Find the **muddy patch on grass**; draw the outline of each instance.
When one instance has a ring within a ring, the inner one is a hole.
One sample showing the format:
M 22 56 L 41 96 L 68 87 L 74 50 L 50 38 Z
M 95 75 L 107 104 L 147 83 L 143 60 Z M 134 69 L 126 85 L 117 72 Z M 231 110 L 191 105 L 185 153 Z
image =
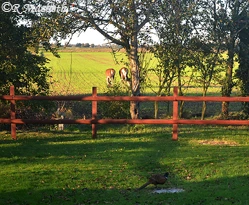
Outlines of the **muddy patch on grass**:
M 214 145 L 225 146 L 238 146 L 239 144 L 237 142 L 233 141 L 221 140 L 217 140 L 214 139 L 210 140 L 198 140 L 198 144 L 205 145 L 212 145 L 216 146 Z

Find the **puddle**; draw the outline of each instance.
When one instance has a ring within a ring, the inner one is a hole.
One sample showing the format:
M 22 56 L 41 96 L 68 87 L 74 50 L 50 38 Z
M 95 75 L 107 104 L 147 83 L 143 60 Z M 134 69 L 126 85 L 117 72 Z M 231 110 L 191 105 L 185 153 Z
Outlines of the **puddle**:
M 151 193 L 159 193 L 157 194 L 166 193 L 177 193 L 184 192 L 184 190 L 179 188 L 168 188 L 170 189 L 165 189 L 155 190 Z

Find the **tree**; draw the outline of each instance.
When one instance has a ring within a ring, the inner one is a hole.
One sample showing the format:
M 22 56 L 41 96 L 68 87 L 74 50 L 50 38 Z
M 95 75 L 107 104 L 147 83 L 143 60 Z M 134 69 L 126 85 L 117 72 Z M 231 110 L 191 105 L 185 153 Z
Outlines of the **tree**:
M 218 80 L 217 79 L 221 77 L 220 73 L 224 70 L 222 65 L 223 63 L 222 56 L 220 56 L 220 53 L 219 48 L 214 49 L 216 45 L 214 45 L 208 41 L 204 42 L 201 42 L 200 39 L 194 39 L 198 42 L 195 42 L 196 46 L 194 50 L 190 53 L 193 53 L 193 58 L 194 76 L 194 80 L 192 80 L 202 87 L 202 96 L 206 96 L 208 90 L 211 85 L 211 83 L 213 83 Z M 201 117 L 202 121 L 205 117 L 205 116 L 207 105 L 206 101 L 203 101 Z
M 9 89 L 10 85 L 15 85 L 15 94 L 34 95 L 45 95 L 49 94 L 50 79 L 49 70 L 46 66 L 47 59 L 43 54 L 38 52 L 40 36 L 34 35 L 35 30 L 29 26 L 21 24 L 20 18 L 28 20 L 32 16 L 19 15 L 14 12 L 0 12 L 0 88 L 0 94 L 9 94 Z M 53 108 L 52 103 L 36 101 L 18 101 L 18 115 L 22 115 L 22 117 L 40 117 L 44 116 Z M 5 113 L 0 113 L 1 116 L 8 115 L 8 109 L 4 109 Z M 5 107 L 4 103 L 0 103 L 0 107 Z M 47 47 L 51 47 L 44 42 Z
M 239 59 L 239 67 L 236 73 L 236 75 L 239 79 L 241 81 L 240 86 L 240 88 L 242 96 L 249 96 L 249 28 L 244 25 L 249 23 L 249 14 L 245 12 L 244 11 L 241 15 L 242 17 L 240 20 L 239 25 L 239 29 L 242 28 L 239 34 L 239 40 L 240 38 L 239 47 L 238 57 Z M 244 115 L 248 117 L 249 115 L 249 103 L 247 102 L 248 103 L 243 103 L 243 111 Z
M 227 67 L 226 72 L 225 78 L 223 79 L 222 90 L 222 96 L 228 97 L 231 95 L 233 86 L 235 85 L 233 81 L 234 67 L 234 62 L 235 56 L 237 52 L 236 48 L 239 34 L 242 28 L 238 29 L 238 22 L 240 22 L 241 17 L 240 13 L 248 9 L 248 5 L 249 5 L 248 1 L 236 0 L 214 0 L 209 3 L 211 4 L 210 9 L 212 13 L 212 17 L 214 20 L 214 31 L 219 39 L 219 41 L 222 46 L 223 51 L 227 51 L 227 55 L 226 66 Z M 227 118 L 229 113 L 229 102 L 222 102 L 222 114 L 224 118 Z
M 71 6 L 67 14 L 59 16 L 60 24 L 69 25 L 65 32 L 61 28 L 59 32 L 66 33 L 70 30 L 70 32 L 80 32 L 84 31 L 88 28 L 92 28 L 96 30 L 111 42 L 124 48 L 128 59 L 131 76 L 131 90 L 132 96 L 140 96 L 140 78 L 139 74 L 140 69 L 138 52 L 140 36 L 146 31 L 143 29 L 148 22 L 154 8 L 155 0 L 122 0 L 124 1 L 112 0 L 99 1 L 93 0 L 80 0 L 78 1 L 72 1 L 73 8 Z M 139 117 L 139 102 L 130 102 L 130 110 L 131 118 L 135 119 Z
M 183 95 L 183 88 L 185 79 L 182 77 L 190 61 L 191 39 L 195 28 L 194 26 L 196 15 L 195 1 L 185 1 L 171 0 L 169 1 L 161 1 L 156 9 L 155 15 L 153 19 L 153 25 L 159 38 L 159 42 L 152 49 L 152 51 L 159 60 L 159 65 L 154 70 L 159 80 L 157 94 L 159 97 L 165 90 L 169 95 L 170 88 L 174 78 L 176 78 L 177 84 L 179 91 L 179 95 Z M 183 112 L 183 106 L 184 102 L 181 102 L 180 111 L 179 115 L 181 116 Z M 155 103 L 155 110 L 159 109 L 158 108 L 157 103 Z
M 193 81 L 202 87 L 202 95 L 206 97 L 209 87 L 213 84 L 218 82 L 220 83 L 221 76 L 222 71 L 224 74 L 225 70 L 224 65 L 225 61 L 222 55 L 224 51 L 224 47 L 222 41 L 224 33 L 220 32 L 217 32 L 217 19 L 213 18 L 216 6 L 215 1 L 211 2 L 203 1 L 198 1 L 197 6 L 197 18 L 199 21 L 195 23 L 195 28 L 193 37 L 192 37 L 190 45 L 191 61 L 194 73 Z M 204 119 L 207 106 L 207 102 L 203 102 L 202 108 L 201 119 Z
M 81 48 L 82 47 L 82 43 L 77 43 L 76 42 L 75 47 L 77 47 Z
M 158 96 L 161 96 L 164 92 L 166 96 L 167 95 L 170 95 L 172 84 L 175 79 L 177 75 L 175 66 L 174 65 L 174 59 L 175 53 L 169 51 L 167 46 L 166 46 L 161 43 L 157 43 L 152 49 L 152 53 L 153 51 L 154 55 L 158 60 L 158 65 L 154 68 L 149 69 L 154 73 L 157 78 L 157 86 L 155 89 L 151 86 L 152 91 Z M 154 106 L 154 117 L 158 119 L 158 112 L 159 108 L 158 103 L 159 102 L 155 101 Z M 169 103 L 167 107 L 167 112 L 169 112 Z
M 47 61 L 44 55 L 36 53 L 31 50 L 34 45 L 35 39 L 30 35 L 32 32 L 31 28 L 23 25 L 18 25 L 19 17 L 14 13 L 7 13 L 1 12 L 0 15 L 1 20 L 0 25 L 0 77 L 0 92 L 3 94 L 7 94 L 9 91 L 9 85 L 15 85 L 17 94 L 27 94 L 32 95 L 41 94 L 43 95 L 48 94 L 49 88 L 49 69 L 45 65 Z

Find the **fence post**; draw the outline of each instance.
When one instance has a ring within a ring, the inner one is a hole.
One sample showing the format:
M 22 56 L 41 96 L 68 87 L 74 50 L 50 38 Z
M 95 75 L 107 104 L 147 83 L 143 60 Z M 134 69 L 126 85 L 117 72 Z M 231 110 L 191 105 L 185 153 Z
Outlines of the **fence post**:
M 178 101 L 175 99 L 174 100 L 173 103 L 173 120 L 178 120 Z M 178 124 L 173 124 L 173 128 L 172 139 L 173 140 L 175 141 L 178 140 Z M 173 94 L 174 98 L 176 98 L 178 95 L 178 87 L 174 87 L 173 92 Z
M 15 108 L 15 104 L 16 104 L 15 100 L 10 100 L 10 116 L 11 120 L 15 119 L 16 117 Z M 11 136 L 13 140 L 16 140 L 17 139 L 16 134 L 16 125 L 15 123 L 11 123 Z M 11 95 L 13 99 L 14 96 L 15 94 L 14 86 L 12 86 L 14 85 L 10 86 L 10 97 Z
M 97 101 L 92 101 L 92 119 L 95 119 L 93 120 L 97 119 Z M 97 138 L 97 125 L 92 123 L 92 138 L 95 139 Z M 93 87 L 92 90 L 92 96 L 95 97 L 97 96 L 97 87 Z

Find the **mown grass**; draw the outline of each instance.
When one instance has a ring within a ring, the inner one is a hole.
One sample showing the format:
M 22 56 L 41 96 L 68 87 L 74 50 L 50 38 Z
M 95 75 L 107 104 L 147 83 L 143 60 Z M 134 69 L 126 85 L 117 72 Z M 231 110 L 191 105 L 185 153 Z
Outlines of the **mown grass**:
M 190 204 L 238 204 L 245 205 L 249 204 L 248 194 L 249 178 L 249 161 L 248 150 L 249 146 L 248 127 L 242 127 L 180 126 L 180 132 L 179 141 L 171 141 L 171 127 L 148 125 L 141 125 L 137 126 L 123 125 L 114 126 L 108 125 L 99 126 L 98 140 L 91 139 L 90 127 L 82 125 L 70 127 L 62 132 L 53 132 L 44 130 L 33 132 L 18 132 L 18 141 L 11 140 L 9 133 L 0 132 L 0 204 L 122 204 L 126 205 L 145 204 L 170 204 L 175 205 Z M 163 173 L 166 171 L 170 172 L 169 183 L 160 186 L 160 188 L 181 188 L 186 191 L 179 193 L 151 194 L 155 187 L 151 185 L 140 191 L 134 190 L 146 181 L 147 177 L 154 173 Z

